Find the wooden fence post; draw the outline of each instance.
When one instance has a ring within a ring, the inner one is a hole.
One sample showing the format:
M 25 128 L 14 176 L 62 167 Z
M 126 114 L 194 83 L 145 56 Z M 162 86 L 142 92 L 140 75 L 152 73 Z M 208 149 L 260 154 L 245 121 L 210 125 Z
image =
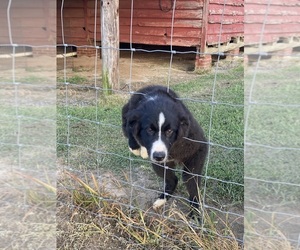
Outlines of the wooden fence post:
M 102 67 L 102 82 L 103 90 L 105 94 L 111 94 L 113 89 L 117 89 L 119 78 L 119 0 L 101 0 L 101 33 Z

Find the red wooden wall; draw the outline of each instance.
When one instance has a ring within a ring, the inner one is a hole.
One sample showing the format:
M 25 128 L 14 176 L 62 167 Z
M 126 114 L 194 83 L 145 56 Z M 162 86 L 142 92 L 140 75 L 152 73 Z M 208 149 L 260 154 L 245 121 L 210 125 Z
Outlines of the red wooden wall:
M 12 1 L 10 9 L 10 29 L 13 43 L 16 44 L 39 45 L 56 45 L 56 3 L 53 1 L 44 0 L 36 1 L 32 0 L 30 1 Z M 0 43 L 5 44 L 10 44 L 9 33 L 9 26 L 7 13 L 7 9 L 9 1 L 7 0 L 0 0 Z
M 79 0 L 75 1 L 69 0 L 64 1 L 64 5 L 62 7 L 62 1 L 58 0 L 57 3 L 57 43 L 60 44 L 65 43 L 77 45 L 82 45 L 84 44 L 89 45 L 87 38 L 89 33 L 87 29 L 83 30 L 87 27 L 86 21 L 87 17 L 85 16 L 86 8 L 83 0 Z M 60 8 L 63 7 L 63 9 Z
M 208 14 L 208 18 L 207 43 L 209 45 L 221 43 L 230 41 L 232 37 L 242 37 L 244 34 L 244 0 L 209 0 Z
M 287 37 L 300 36 L 300 0 L 290 0 L 286 1 L 278 0 L 272 0 L 270 5 L 268 6 L 268 1 L 262 0 L 247 0 L 245 6 L 245 40 L 246 44 L 256 44 L 260 42 L 264 43 L 275 42 L 282 38 Z
M 175 14 L 172 43 L 174 45 L 191 47 L 201 45 L 201 38 L 206 40 L 208 44 L 218 44 L 220 35 L 221 21 L 222 27 L 221 42 L 230 41 L 232 36 L 243 36 L 243 0 L 226 0 L 226 7 L 223 6 L 225 0 L 177 0 Z M 172 17 L 171 0 L 154 0 L 150 1 L 138 0 L 133 0 L 132 27 L 132 41 L 130 37 L 131 11 L 131 0 L 119 0 L 120 34 L 120 41 L 127 43 L 131 41 L 135 43 L 161 45 L 171 45 Z M 68 44 L 85 45 L 94 44 L 95 14 L 95 0 L 65 0 L 63 9 L 64 25 L 64 42 Z M 97 31 L 96 40 L 100 42 L 100 1 L 97 2 L 96 29 Z M 57 6 L 58 10 L 58 43 L 62 43 L 60 12 L 61 0 L 58 0 Z M 206 35 L 203 31 L 203 25 L 207 24 Z M 204 3 L 209 4 L 205 10 Z M 161 8 L 165 10 L 170 9 L 170 11 L 162 11 Z M 224 16 L 222 14 L 224 7 Z
M 131 12 L 131 0 L 120 0 L 119 5 L 120 29 L 120 41 L 128 44 L 131 40 L 133 43 L 167 45 L 171 44 L 172 10 L 167 12 L 160 9 L 159 0 L 152 1 L 136 0 L 134 1 L 132 17 L 132 41 L 130 38 Z M 65 43 L 80 45 L 93 44 L 95 24 L 95 0 L 65 0 L 63 11 L 64 33 Z M 173 34 L 173 45 L 186 46 L 195 46 L 200 44 L 201 31 L 202 27 L 202 16 L 203 0 L 176 0 L 176 7 Z M 59 0 L 57 5 L 58 9 L 58 43 L 62 43 L 61 25 L 60 12 L 61 0 Z M 100 42 L 100 2 L 98 1 L 96 28 L 97 31 L 96 40 Z M 162 8 L 170 8 L 171 0 L 161 0 L 161 4 Z
M 161 5 L 162 9 L 168 9 L 171 11 L 163 11 L 160 9 L 159 0 L 151 1 L 144 1 L 140 0 L 138 1 L 134 1 L 133 9 L 133 18 L 132 41 L 136 43 L 148 44 L 171 45 L 172 27 L 172 6 L 170 0 L 161 0 Z M 188 1 L 184 0 L 176 0 L 176 9 L 174 18 L 173 39 L 172 38 L 173 45 L 186 46 L 195 46 L 199 44 L 201 37 L 203 0 L 192 0 Z M 130 28 L 131 0 L 120 0 L 120 40 L 123 42 L 130 42 Z
M 176 0 L 176 6 L 173 35 L 173 45 L 186 46 L 197 46 L 201 44 L 201 39 L 209 45 L 221 42 L 230 41 L 232 37 L 243 36 L 245 27 L 246 44 L 259 43 L 261 39 L 263 43 L 274 42 L 286 37 L 300 36 L 300 4 L 299 0 L 284 1 L 280 0 L 272 0 L 270 5 L 264 0 L 247 0 L 244 7 L 244 0 Z M 57 37 L 57 44 L 65 43 L 79 45 L 94 45 L 95 16 L 95 0 L 65 0 L 63 8 L 64 42 L 62 38 L 61 18 L 61 0 L 57 0 L 57 14 L 53 10 L 53 1 L 42 0 L 38 1 L 12 1 L 11 12 L 11 33 L 15 44 L 41 45 L 52 44 Z M 171 0 L 154 0 L 150 1 L 140 0 L 133 0 L 133 19 L 132 42 L 146 44 L 169 45 L 171 41 L 172 11 L 161 11 L 159 2 L 163 9 L 171 8 Z M 131 0 L 120 0 L 120 42 L 130 42 Z M 9 43 L 8 26 L 6 11 L 9 0 L 2 0 L 0 4 L 0 40 L 2 44 Z M 96 14 L 96 40 L 100 42 L 100 1 L 98 0 Z M 203 24 L 206 24 L 205 35 L 203 39 Z M 205 10 L 204 3 L 209 3 Z M 55 30 L 57 20 L 57 34 Z M 263 29 L 264 35 L 260 36 Z

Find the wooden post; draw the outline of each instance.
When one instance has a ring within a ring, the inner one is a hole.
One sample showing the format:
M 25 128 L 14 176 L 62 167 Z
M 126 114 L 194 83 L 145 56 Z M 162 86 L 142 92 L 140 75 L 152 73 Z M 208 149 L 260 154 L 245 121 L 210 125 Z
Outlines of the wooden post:
M 209 0 L 204 0 L 203 3 L 202 20 L 202 27 L 201 36 L 200 53 L 205 53 L 206 51 L 207 31 L 208 27 L 208 18 L 209 10 L 208 12 L 209 6 Z M 204 57 L 204 55 L 200 55 L 200 57 Z
M 200 46 L 197 46 L 197 52 L 201 53 L 196 55 L 195 66 L 195 72 L 200 73 L 200 74 L 206 72 L 211 69 L 211 64 L 212 60 L 211 55 L 203 54 L 207 52 L 207 40 L 208 18 L 209 10 L 208 12 L 209 4 L 209 0 L 203 0 L 202 22 L 201 37 Z
M 111 94 L 113 89 L 117 89 L 119 78 L 119 0 L 101 0 L 101 37 L 102 59 L 102 83 L 103 89 L 105 94 Z

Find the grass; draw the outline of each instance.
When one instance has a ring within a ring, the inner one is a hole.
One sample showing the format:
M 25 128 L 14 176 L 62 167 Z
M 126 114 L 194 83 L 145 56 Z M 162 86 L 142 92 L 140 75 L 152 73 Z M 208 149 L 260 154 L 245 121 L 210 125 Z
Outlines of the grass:
M 2 241 L 0 244 L 0 249 L 28 249 L 51 248 L 56 247 L 55 241 L 56 239 L 56 190 L 55 186 L 56 180 L 55 135 L 56 129 L 55 125 L 56 115 L 56 111 L 55 106 L 35 106 L 31 100 L 24 105 L 23 97 L 20 97 L 17 107 L 13 102 L 4 102 L 0 109 L 0 160 L 1 169 L 0 180 L 1 192 L 0 196 L 1 204 L 0 215 L 1 213 Z M 42 89 L 37 95 L 44 96 Z M 7 95 L 4 100 L 9 100 L 11 95 Z
M 253 86 L 251 100 L 253 104 L 245 109 L 245 113 L 249 113 L 245 138 L 246 143 L 245 158 L 245 196 L 246 206 L 251 207 L 245 210 L 245 220 L 246 238 L 250 244 L 249 249 L 258 249 L 259 245 L 264 244 L 264 249 L 295 249 L 291 244 L 292 240 L 297 243 L 299 232 L 299 206 L 300 202 L 299 195 L 300 191 L 299 156 L 299 141 L 294 137 L 300 133 L 299 105 L 299 64 L 291 62 L 296 58 L 291 58 L 285 61 L 285 58 L 280 58 L 280 63 L 274 59 L 270 60 L 266 64 L 262 61 L 257 69 L 249 68 L 245 74 L 245 97 L 247 104 L 251 87 Z M 259 179 L 259 181 L 247 178 Z
M 0 215 L 2 231 L 1 236 L 2 240 L 0 244 L 0 249 L 27 249 L 50 248 L 56 247 L 55 241 L 56 239 L 56 190 L 52 180 L 40 180 L 40 173 L 34 173 L 35 177 L 32 176 L 32 172 L 22 170 L 20 171 L 16 171 L 9 169 L 5 169 L 6 165 L 9 161 L 6 154 L 1 161 L 2 166 L 0 179 L 1 189 L 0 199 L 1 201 Z
M 274 214 L 271 215 L 270 218 L 266 218 L 265 215 L 260 215 L 256 212 L 247 212 L 245 215 L 245 226 L 246 230 L 245 239 L 245 249 L 259 249 L 263 246 L 264 249 L 280 249 L 293 250 L 297 248 L 291 244 L 291 242 L 287 239 L 286 234 L 285 228 L 278 227 L 278 224 L 274 218 Z M 262 227 L 258 228 L 258 223 Z M 252 222 L 255 221 L 255 223 Z
M 65 78 L 67 79 L 65 80 L 64 77 L 58 77 L 58 82 L 65 82 L 65 81 L 69 83 L 74 84 L 83 84 L 88 82 L 89 81 L 87 77 L 82 76 L 78 75 L 74 75 L 70 77 Z
M 58 212 L 58 243 L 59 249 L 79 248 L 79 244 L 86 247 L 90 244 L 96 245 L 100 243 L 103 248 L 108 247 L 115 249 L 156 249 L 162 247 L 166 249 L 241 249 L 229 227 L 224 221 L 225 229 L 220 230 L 216 226 L 214 216 L 205 213 L 206 221 L 205 227 L 207 232 L 201 232 L 200 228 L 192 224 L 180 210 L 174 207 L 166 211 L 166 216 L 156 215 L 148 211 L 144 211 L 136 208 L 131 209 L 127 206 L 122 204 L 129 204 L 129 201 L 124 199 L 120 202 L 117 197 L 112 197 L 103 185 L 99 184 L 97 177 L 91 174 L 87 180 L 65 170 L 60 176 L 64 181 L 62 186 L 60 185 Z M 77 208 L 68 214 L 69 218 L 65 218 L 66 213 L 64 203 L 67 199 Z M 72 191 L 64 188 L 66 182 L 75 187 Z M 221 237 L 218 235 L 225 235 L 228 237 Z M 87 212 L 92 215 L 87 216 Z M 99 220 L 98 215 L 102 218 Z
M 34 83 L 35 84 L 48 84 L 54 86 L 55 82 L 54 81 L 55 78 L 53 73 L 53 75 L 49 74 L 51 73 L 51 69 L 49 69 L 48 76 L 45 74 L 43 74 L 44 72 L 38 70 L 34 72 L 35 71 L 32 71 L 25 69 L 25 73 L 21 74 L 15 74 L 15 82 L 21 83 L 30 86 L 30 84 Z M 12 83 L 13 81 L 12 76 L 10 75 L 4 75 L 4 74 L 0 76 L 0 81 L 7 84 L 8 83 Z M 53 69 L 53 72 L 55 72 L 55 69 Z
M 247 132 L 245 140 L 254 144 L 263 145 L 267 147 L 252 146 L 247 147 L 245 175 L 249 177 L 272 181 L 296 184 L 300 182 L 300 177 L 297 163 L 299 159 L 297 150 L 289 150 L 299 148 L 300 145 L 299 140 L 295 140 L 295 135 L 300 133 L 300 129 L 299 109 L 290 105 L 299 103 L 298 92 L 300 85 L 298 80 L 299 70 L 299 66 L 292 65 L 288 67 L 280 67 L 275 63 L 273 70 L 262 68 L 255 73 L 256 80 L 252 97 L 252 101 L 256 102 L 260 105 L 252 105 L 249 114 Z M 280 184 L 261 183 L 260 189 L 253 190 L 253 195 L 259 195 L 260 191 L 264 198 L 266 194 L 269 200 L 277 206 L 279 201 L 284 203 L 288 202 L 295 203 L 299 202 L 299 187 Z M 250 71 L 245 75 L 246 89 L 249 90 L 254 73 Z M 270 62 L 269 67 L 273 64 Z
M 62 192 L 67 192 L 64 199 L 75 204 L 80 215 L 80 223 L 85 226 L 81 230 L 87 230 L 98 237 L 102 234 L 111 235 L 110 239 L 118 237 L 128 245 L 128 238 L 131 244 L 148 247 L 152 249 L 163 244 L 167 244 L 167 249 L 189 249 L 185 242 L 190 242 L 190 246 L 201 247 L 205 249 L 238 249 L 239 247 L 232 233 L 231 226 L 227 218 L 221 217 L 213 211 L 207 211 L 205 220 L 212 233 L 203 234 L 191 227 L 184 214 L 179 200 L 177 210 L 167 209 L 170 220 L 155 217 L 146 208 L 141 208 L 135 200 L 130 201 L 129 197 L 121 202 L 128 205 L 132 201 L 137 210 L 132 211 L 116 202 L 99 201 L 99 197 L 106 197 L 110 195 L 103 191 L 99 192 L 96 182 L 92 183 L 93 188 L 98 194 L 88 188 L 92 184 L 88 180 L 95 180 L 90 176 L 82 177 L 82 174 L 92 173 L 96 176 L 100 176 L 104 173 L 112 173 L 128 191 L 124 193 L 131 193 L 127 183 L 131 182 L 152 190 L 157 190 L 161 180 L 157 180 L 149 162 L 129 154 L 126 138 L 122 135 L 121 124 L 121 109 L 128 99 L 128 95 L 116 94 L 104 97 L 100 92 L 98 102 L 95 106 L 95 93 L 90 104 L 80 105 L 74 104 L 70 101 L 68 106 L 58 105 L 57 110 L 58 115 L 57 124 L 58 154 L 61 164 L 70 166 L 73 170 L 70 183 L 62 181 Z M 206 203 L 221 209 L 235 207 L 241 208 L 243 204 L 243 186 L 234 183 L 243 184 L 243 149 L 231 150 L 230 147 L 243 148 L 243 118 L 244 114 L 243 105 L 243 68 L 239 67 L 225 72 L 218 72 L 216 80 L 214 74 L 203 75 L 192 81 L 176 84 L 171 86 L 182 98 L 201 125 L 212 143 L 208 165 L 207 175 L 214 178 L 207 180 Z M 140 200 L 147 200 L 143 207 L 150 207 L 146 204 L 151 200 L 154 193 L 149 194 L 137 188 L 135 195 Z M 177 190 L 176 196 L 187 197 L 186 191 L 181 181 Z M 70 229 L 70 234 L 78 230 L 77 225 L 65 221 Z M 92 214 L 92 218 L 88 223 L 92 225 L 87 229 L 85 221 L 86 214 Z M 101 214 L 104 219 L 103 225 L 97 224 L 97 214 Z M 169 242 L 163 237 L 162 228 L 169 238 L 174 235 L 174 241 Z M 213 85 L 215 88 L 213 100 L 218 104 L 211 105 Z M 233 236 L 230 241 L 217 235 Z M 217 229 L 214 220 L 224 225 Z M 175 225 L 173 219 L 178 219 L 183 222 Z M 65 246 L 71 242 L 61 242 L 61 246 Z M 62 241 L 64 237 L 62 232 Z

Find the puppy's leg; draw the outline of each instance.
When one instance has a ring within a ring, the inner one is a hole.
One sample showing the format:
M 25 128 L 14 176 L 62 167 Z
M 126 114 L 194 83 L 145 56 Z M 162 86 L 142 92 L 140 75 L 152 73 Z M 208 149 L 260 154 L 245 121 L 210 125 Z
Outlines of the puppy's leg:
M 184 184 L 186 185 L 187 190 L 189 194 L 189 197 L 190 205 L 194 208 L 198 209 L 199 207 L 199 191 L 200 181 L 200 177 L 196 175 L 193 173 L 189 173 L 189 170 L 185 167 L 182 175 Z
M 130 133 L 128 136 L 129 151 L 130 150 L 134 155 L 139 156 L 141 155 L 141 148 L 137 141 L 135 139 Z
M 145 147 L 141 146 L 140 152 L 140 156 L 144 159 L 145 159 L 149 158 L 147 150 Z
M 175 191 L 178 181 L 178 179 L 175 174 L 173 170 L 174 166 L 175 166 L 174 162 L 170 162 L 168 163 L 168 167 L 166 170 L 164 166 L 153 163 L 152 165 L 154 170 L 158 176 L 165 179 L 165 184 L 164 191 L 154 203 L 153 205 L 153 209 L 156 210 L 163 206 L 170 197 L 169 195 L 173 193 Z
M 200 191 L 199 193 L 200 186 L 202 169 L 204 164 L 205 158 L 205 152 L 203 152 L 199 151 L 196 155 L 189 160 L 184 162 L 184 171 L 182 175 L 183 180 L 186 186 L 187 190 L 189 194 L 189 199 L 191 207 L 191 208 L 195 208 L 197 211 L 199 208 Z M 195 209 L 192 209 L 190 215 L 191 217 L 193 214 L 193 210 Z
M 136 149 L 131 149 L 133 148 L 129 147 L 130 152 L 137 156 L 140 156 L 141 154 L 141 149 L 140 148 Z

